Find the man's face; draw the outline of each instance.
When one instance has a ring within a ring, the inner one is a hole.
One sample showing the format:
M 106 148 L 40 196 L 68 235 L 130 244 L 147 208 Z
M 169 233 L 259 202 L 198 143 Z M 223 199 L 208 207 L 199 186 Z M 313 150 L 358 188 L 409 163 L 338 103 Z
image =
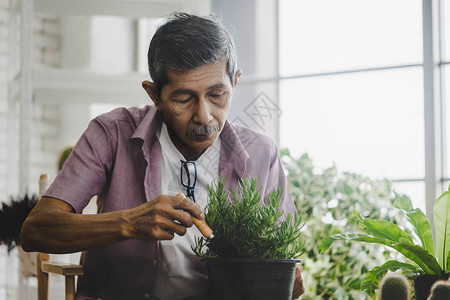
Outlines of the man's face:
M 168 83 L 162 87 L 159 98 L 154 94 L 148 91 L 155 86 L 149 87 L 144 86 L 154 102 L 158 110 L 162 112 L 172 141 L 177 148 L 184 156 L 187 160 L 195 160 L 209 147 L 213 145 L 222 130 L 229 111 L 232 97 L 234 91 L 226 70 L 226 62 L 220 61 L 215 63 L 211 63 L 190 71 L 180 71 L 168 70 Z M 240 71 L 236 73 L 235 83 L 240 74 Z

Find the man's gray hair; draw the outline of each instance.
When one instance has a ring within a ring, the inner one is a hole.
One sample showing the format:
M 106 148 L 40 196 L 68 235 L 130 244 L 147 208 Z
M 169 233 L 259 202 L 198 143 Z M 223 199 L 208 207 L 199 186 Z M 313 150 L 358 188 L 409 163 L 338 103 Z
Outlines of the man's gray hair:
M 160 93 L 162 86 L 168 83 L 167 71 L 170 69 L 180 71 L 187 71 L 195 69 L 209 63 L 213 63 L 223 59 L 226 61 L 227 73 L 230 79 L 232 86 L 234 86 L 234 78 L 237 68 L 237 57 L 234 42 L 232 37 L 222 24 L 214 17 L 206 18 L 184 13 L 176 13 L 172 15 L 158 28 L 151 41 L 148 53 L 148 61 L 149 73 Z

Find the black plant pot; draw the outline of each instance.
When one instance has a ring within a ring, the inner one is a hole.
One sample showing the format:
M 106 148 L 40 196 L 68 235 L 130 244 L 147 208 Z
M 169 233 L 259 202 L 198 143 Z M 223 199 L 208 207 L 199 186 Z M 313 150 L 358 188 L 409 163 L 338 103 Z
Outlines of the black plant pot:
M 421 275 L 413 280 L 415 297 L 416 300 L 426 300 L 430 294 L 430 291 L 432 286 L 436 281 L 441 280 L 447 280 L 449 277 L 449 275 L 439 276 L 441 275 Z
M 296 264 L 301 262 L 301 260 L 291 260 L 287 259 L 283 260 L 247 259 L 205 259 L 207 264 L 210 288 L 215 300 L 222 300 L 238 299 L 253 300 L 264 300 L 268 299 L 287 300 L 291 300 L 295 275 L 295 270 Z

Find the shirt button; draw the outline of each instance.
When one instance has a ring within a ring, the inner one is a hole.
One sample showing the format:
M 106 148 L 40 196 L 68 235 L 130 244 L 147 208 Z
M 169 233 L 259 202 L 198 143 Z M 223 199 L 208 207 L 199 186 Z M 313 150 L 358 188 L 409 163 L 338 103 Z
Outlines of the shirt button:
M 152 263 L 155 267 L 158 263 L 156 259 L 155 258 L 153 261 L 152 259 Z
M 150 294 L 146 293 L 144 295 L 144 299 L 150 299 Z

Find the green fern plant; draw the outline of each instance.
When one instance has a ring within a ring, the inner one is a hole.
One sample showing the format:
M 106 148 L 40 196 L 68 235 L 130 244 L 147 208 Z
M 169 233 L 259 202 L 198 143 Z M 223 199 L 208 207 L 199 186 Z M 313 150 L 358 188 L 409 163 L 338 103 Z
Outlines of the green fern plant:
M 448 276 L 450 271 L 450 190 L 443 193 L 434 203 L 434 226 L 436 234 L 436 247 L 435 249 L 430 224 L 425 214 L 418 208 L 413 208 L 412 202 L 408 196 L 395 193 L 395 199 L 394 206 L 404 213 L 414 231 L 414 235 L 395 224 L 385 220 L 365 217 L 355 209 L 354 214 L 360 226 L 364 233 L 348 233 L 331 236 L 325 239 L 319 248 L 319 251 L 325 251 L 337 240 L 355 241 L 385 245 L 401 253 L 407 259 L 395 260 L 389 260 L 368 272 L 361 287 L 373 295 L 381 277 L 388 271 L 395 271 L 400 269 L 408 278 L 412 279 L 424 274 Z
M 227 239 L 236 249 L 240 258 L 265 259 L 290 259 L 297 258 L 303 253 L 304 243 L 301 234 L 301 229 L 304 224 L 300 214 L 290 215 L 289 213 L 283 221 L 283 213 L 280 208 L 282 203 L 282 188 L 269 193 L 266 204 L 262 200 L 257 187 L 259 182 L 254 178 L 244 179 L 239 188 L 230 192 L 225 189 L 225 183 L 222 177 L 217 181 L 207 186 L 209 202 L 205 210 L 205 220 L 214 232 L 215 237 Z M 209 241 L 203 237 L 197 239 L 195 244 L 192 248 L 196 255 L 203 258 L 214 257 L 215 255 L 207 246 Z

